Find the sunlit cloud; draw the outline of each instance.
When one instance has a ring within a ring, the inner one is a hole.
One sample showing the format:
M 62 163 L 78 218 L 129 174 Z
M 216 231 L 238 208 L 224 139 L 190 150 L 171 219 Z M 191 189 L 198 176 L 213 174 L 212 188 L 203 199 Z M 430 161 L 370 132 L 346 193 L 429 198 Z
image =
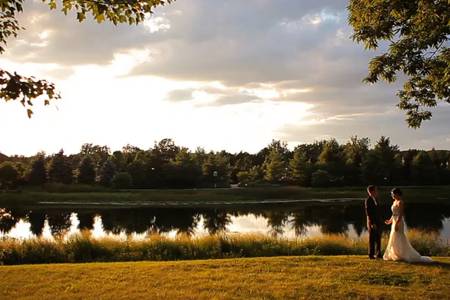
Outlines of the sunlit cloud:
M 338 13 L 330 11 L 324 10 L 323 10 L 319 12 L 321 13 L 309 14 L 302 17 L 302 21 L 307 24 L 314 25 L 316 26 L 321 24 L 325 22 L 330 22 L 339 23 L 342 19 L 342 13 Z
M 395 94 L 401 83 L 394 85 L 381 84 L 369 86 L 362 83 L 371 54 L 350 39 L 351 29 L 347 24 L 346 0 L 297 1 L 287 0 L 267 1 L 251 0 L 245 1 L 235 0 L 225 1 L 194 0 L 177 2 L 160 8 L 142 24 L 137 26 L 102 24 L 89 20 L 80 24 L 73 15 L 65 16 L 61 12 L 51 11 L 40 1 L 27 1 L 19 20 L 26 29 L 8 43 L 8 51 L 0 57 L 1 68 L 50 80 L 55 83 L 63 98 L 46 108 L 37 101 L 31 121 L 17 102 L 0 103 L 0 128 L 9 128 L 0 132 L 0 152 L 8 154 L 33 154 L 43 149 L 51 154 L 63 147 L 69 153 L 78 151 L 82 143 L 89 142 L 108 145 L 114 150 L 128 143 L 147 149 L 155 140 L 170 137 L 178 143 L 193 148 L 201 145 L 207 149 L 237 151 L 257 151 L 274 139 L 284 139 L 291 145 L 298 142 L 307 142 L 326 137 L 334 137 L 344 140 L 355 134 L 375 139 L 386 134 L 403 147 L 450 147 L 446 107 L 440 107 L 432 121 L 415 132 L 406 127 L 403 113 L 396 109 L 397 98 Z
M 171 27 L 169 19 L 163 16 L 155 17 L 150 16 L 144 21 L 144 25 L 150 33 L 163 32 L 164 32 L 168 31 Z

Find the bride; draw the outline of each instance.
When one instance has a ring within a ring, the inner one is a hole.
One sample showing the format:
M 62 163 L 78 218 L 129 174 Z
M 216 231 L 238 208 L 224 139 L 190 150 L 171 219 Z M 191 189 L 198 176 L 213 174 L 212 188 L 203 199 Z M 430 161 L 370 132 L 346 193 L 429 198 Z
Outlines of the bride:
M 393 199 L 393 203 L 391 207 L 392 213 L 392 217 L 384 223 L 391 224 L 391 230 L 388 244 L 383 257 L 384 260 L 392 260 L 396 261 L 400 260 L 408 262 L 432 262 L 431 257 L 422 256 L 412 247 L 406 235 L 404 216 L 404 204 L 402 198 L 402 192 L 399 188 L 395 188 L 390 192 Z

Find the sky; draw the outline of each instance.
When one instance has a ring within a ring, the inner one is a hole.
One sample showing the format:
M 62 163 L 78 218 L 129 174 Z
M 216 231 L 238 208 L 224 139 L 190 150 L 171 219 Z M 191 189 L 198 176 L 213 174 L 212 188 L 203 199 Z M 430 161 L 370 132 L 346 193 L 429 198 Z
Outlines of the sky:
M 33 118 L 28 119 L 25 111 L 17 101 L 0 102 L 0 152 L 9 155 L 15 154 L 32 155 L 39 151 L 54 153 L 63 148 L 66 153 L 77 153 L 84 142 L 105 145 L 116 151 L 128 143 L 146 150 L 162 138 L 172 138 L 177 144 L 194 149 L 199 146 L 209 150 L 245 151 L 256 152 L 270 143 L 272 139 L 286 141 L 291 149 L 298 144 L 333 138 L 344 144 L 351 136 L 369 137 L 373 145 L 380 136 L 387 136 L 402 149 L 416 148 L 427 149 L 450 149 L 450 105 L 441 105 L 434 113 L 433 119 L 417 130 L 408 128 L 404 113 L 398 109 L 396 93 L 402 83 L 368 85 L 361 82 L 367 72 L 368 61 L 376 54 L 351 41 L 352 30 L 347 23 L 346 0 L 293 0 L 178 0 L 173 4 L 159 8 L 140 25 L 114 25 L 107 23 L 98 24 L 90 18 L 80 24 L 72 13 L 67 16 L 56 10 L 51 11 L 39 0 L 25 1 L 24 12 L 19 15 L 19 23 L 26 28 L 14 39 L 9 39 L 6 53 L 0 56 L 0 64 L 3 68 L 54 82 L 63 98 L 46 107 L 41 101 L 36 101 Z

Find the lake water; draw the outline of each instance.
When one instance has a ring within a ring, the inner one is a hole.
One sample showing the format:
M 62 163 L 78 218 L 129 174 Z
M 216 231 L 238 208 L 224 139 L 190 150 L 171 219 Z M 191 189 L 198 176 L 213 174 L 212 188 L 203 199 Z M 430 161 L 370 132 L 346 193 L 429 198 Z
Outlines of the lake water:
M 364 209 L 362 200 L 338 203 L 303 203 L 250 205 L 194 208 L 156 208 L 146 207 L 124 208 L 66 208 L 47 206 L 38 206 L 33 208 L 17 207 L 8 207 L 0 208 L 0 237 L 9 237 L 23 239 L 39 236 L 51 239 L 55 237 L 65 237 L 86 230 L 91 231 L 94 237 L 111 236 L 119 238 L 133 237 L 137 239 L 144 238 L 153 232 L 173 237 L 179 234 L 188 234 L 194 236 L 213 234 L 221 232 L 244 233 L 259 233 L 287 237 L 312 237 L 327 234 L 344 234 L 352 238 L 361 237 L 366 234 Z M 411 203 L 406 206 L 406 221 L 407 227 L 436 232 L 444 242 L 450 242 L 450 204 L 415 204 Z M 389 205 L 383 207 L 387 219 L 390 215 Z M 390 230 L 386 225 L 385 230 Z

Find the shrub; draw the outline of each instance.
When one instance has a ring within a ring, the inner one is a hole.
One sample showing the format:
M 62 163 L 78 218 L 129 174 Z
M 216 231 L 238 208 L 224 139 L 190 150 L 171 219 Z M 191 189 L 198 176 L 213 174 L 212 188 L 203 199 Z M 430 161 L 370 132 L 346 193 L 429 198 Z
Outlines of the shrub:
M 312 174 L 311 185 L 314 187 L 327 187 L 331 186 L 332 181 L 332 177 L 331 176 L 327 171 L 319 169 Z
M 126 189 L 131 187 L 132 183 L 132 179 L 129 173 L 125 172 L 118 172 L 113 178 L 111 182 L 113 187 L 117 189 Z
M 1 164 L 0 165 L 0 188 L 5 189 L 14 188 L 18 180 L 19 175 L 17 170 L 11 162 L 5 162 Z

